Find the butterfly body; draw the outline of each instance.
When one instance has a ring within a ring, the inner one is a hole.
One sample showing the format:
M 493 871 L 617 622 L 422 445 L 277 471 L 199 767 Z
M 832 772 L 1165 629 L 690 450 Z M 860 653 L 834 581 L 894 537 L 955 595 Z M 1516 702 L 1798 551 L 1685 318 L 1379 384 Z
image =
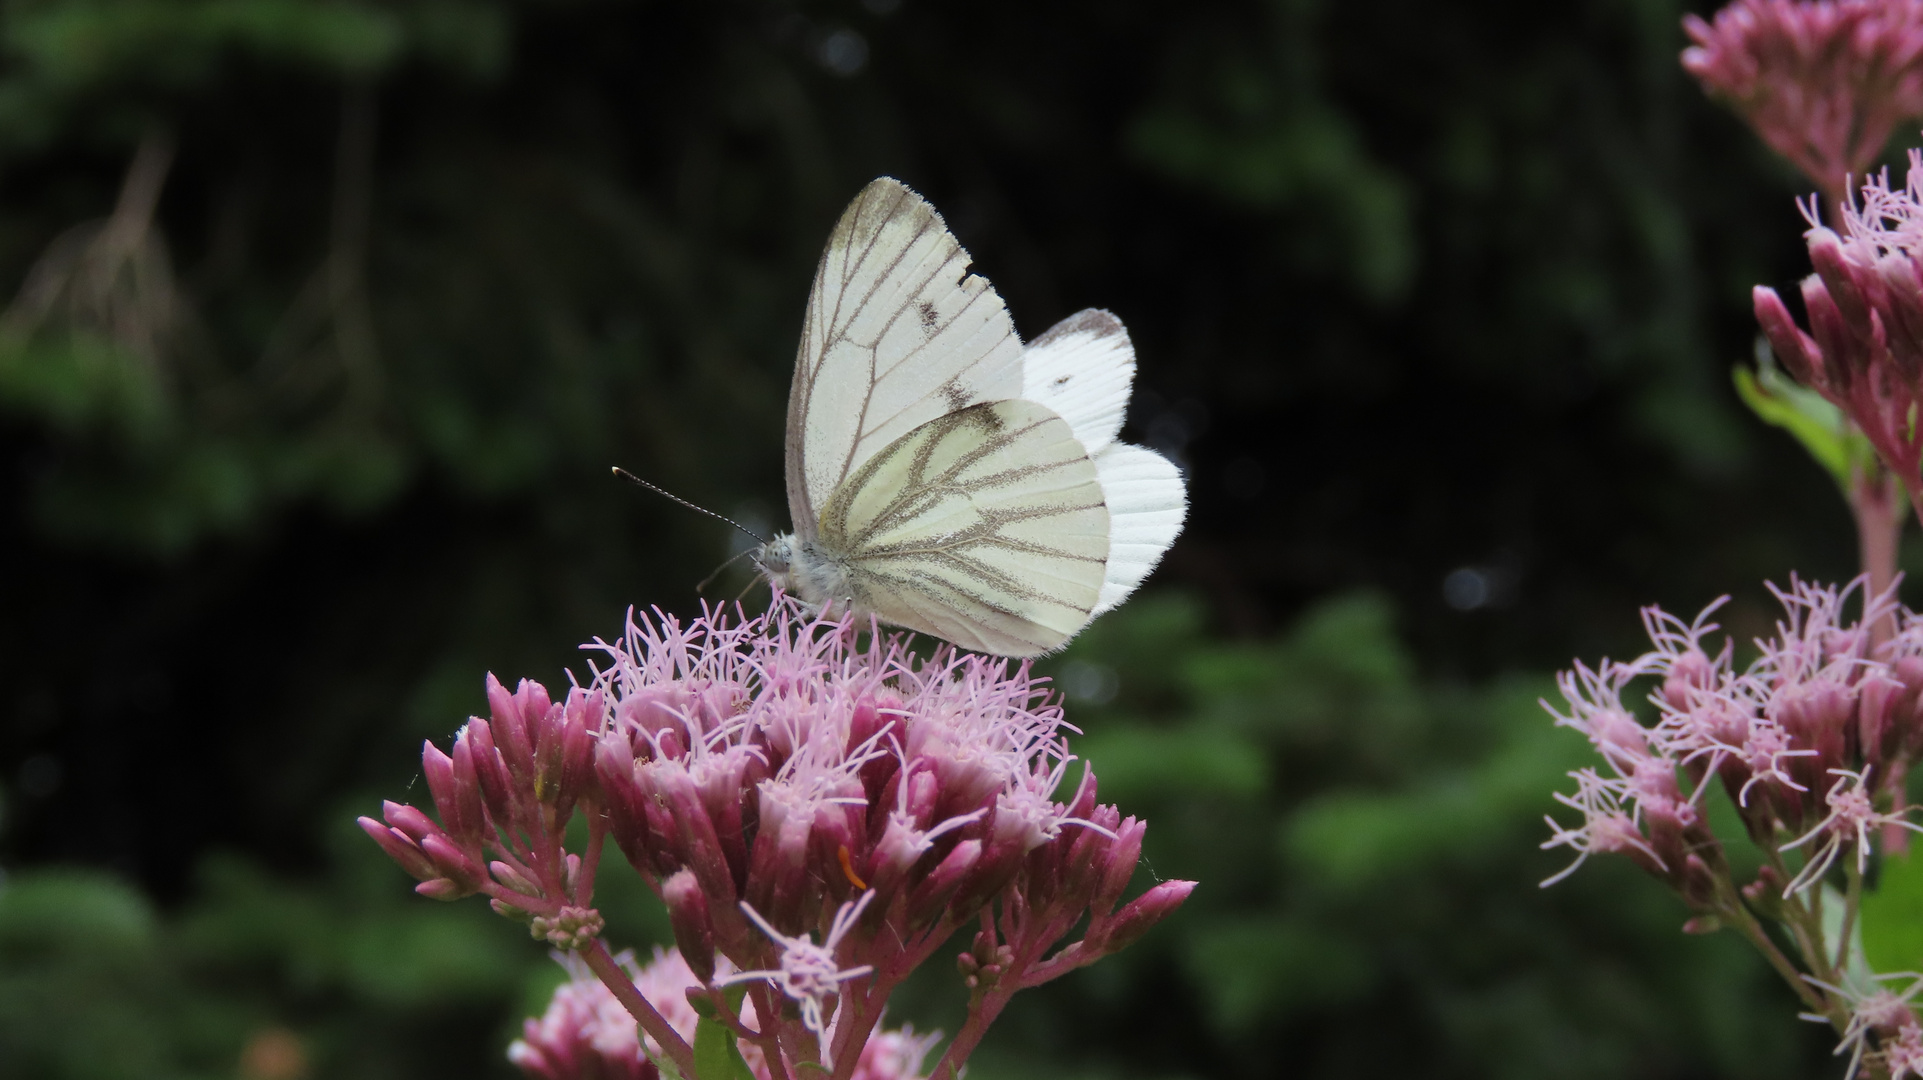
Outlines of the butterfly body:
M 1099 310 L 1074 315 L 1024 349 L 1000 300 L 984 278 L 964 274 L 969 259 L 931 207 L 903 185 L 885 178 L 870 183 L 845 212 L 824 252 L 810 301 L 790 399 L 787 474 L 794 529 L 759 548 L 755 561 L 771 582 L 812 605 L 869 615 L 985 652 L 1027 657 L 1055 649 L 1139 584 L 1180 530 L 1186 503 L 1179 471 L 1158 453 L 1116 442 L 1133 374 L 1133 353 L 1119 321 Z

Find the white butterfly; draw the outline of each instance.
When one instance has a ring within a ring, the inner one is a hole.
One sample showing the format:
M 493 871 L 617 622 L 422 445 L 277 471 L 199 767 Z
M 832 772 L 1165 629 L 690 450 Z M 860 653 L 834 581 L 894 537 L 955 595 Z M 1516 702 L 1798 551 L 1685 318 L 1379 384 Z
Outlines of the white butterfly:
M 1067 318 L 1024 349 L 1001 299 L 985 279 L 965 273 L 970 259 L 928 202 L 892 178 L 868 184 L 843 213 L 822 255 L 808 305 L 789 401 L 786 446 L 787 493 L 795 532 L 778 536 L 756 551 L 756 561 L 770 581 L 814 606 L 843 607 L 984 652 L 1027 657 L 1056 649 L 1138 587 L 1179 533 L 1187 510 L 1184 484 L 1177 467 L 1156 452 L 1117 441 L 1134 375 L 1133 348 L 1119 319 L 1092 309 Z

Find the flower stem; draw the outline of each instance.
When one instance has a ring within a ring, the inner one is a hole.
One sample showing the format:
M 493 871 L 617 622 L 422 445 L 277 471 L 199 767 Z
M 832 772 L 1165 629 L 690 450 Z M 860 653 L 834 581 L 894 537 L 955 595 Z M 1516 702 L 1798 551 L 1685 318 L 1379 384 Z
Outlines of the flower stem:
M 1904 519 L 1900 512 L 1901 495 L 1893 475 L 1879 463 L 1871 460 L 1853 473 L 1849 499 L 1858 534 L 1861 571 L 1867 577 L 1866 604 L 1889 590 L 1896 577 L 1898 543 Z M 1895 620 L 1892 612 L 1869 626 L 1872 649 L 1894 634 Z
M 693 1050 L 640 992 L 628 975 L 612 957 L 599 939 L 594 939 L 579 951 L 588 966 L 636 1020 L 644 1031 L 663 1049 L 685 1080 L 695 1080 Z
M 931 1080 L 959 1080 L 961 1067 L 1012 996 L 1011 990 L 1007 992 L 991 991 L 970 1004 L 968 1017 L 929 1076 Z
M 1857 860 L 1851 859 L 1845 854 L 1847 885 L 1844 914 L 1835 948 L 1833 967 L 1840 973 L 1847 970 L 1849 955 L 1849 942 L 1854 929 L 1862 892 L 1862 874 Z
M 1829 1015 L 1831 1010 L 1822 995 L 1815 992 L 1794 965 L 1781 951 L 1758 920 L 1740 903 L 1730 908 L 1737 926 L 1811 1011 Z

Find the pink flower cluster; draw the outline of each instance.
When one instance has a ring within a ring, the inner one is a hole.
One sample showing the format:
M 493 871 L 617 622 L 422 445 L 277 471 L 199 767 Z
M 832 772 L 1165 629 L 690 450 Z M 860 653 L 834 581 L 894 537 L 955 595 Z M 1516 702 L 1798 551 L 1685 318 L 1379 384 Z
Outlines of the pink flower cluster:
M 1923 399 L 1923 154 L 1912 150 L 1908 185 L 1893 190 L 1886 175 L 1873 177 L 1861 189 L 1861 202 L 1844 206 L 1845 236 L 1813 223 L 1807 239 L 1814 272 L 1800 286 L 1811 332 L 1801 330 L 1774 289 L 1758 285 L 1752 293 L 1756 316 L 1778 358 L 1793 377 L 1822 394 L 1856 423 L 1892 473 L 1903 480 L 1914 505 L 1923 508 L 1919 466 L 1923 453 L 1912 418 Z
M 1576 863 L 1544 884 L 1561 879 L 1594 852 L 1620 852 L 1672 886 L 1700 913 L 1729 915 L 1740 907 L 1723 853 L 1701 806 L 1708 784 L 1718 781 L 1734 804 L 1750 838 L 1770 855 L 1757 879 L 1743 890 L 1752 902 L 1768 893 L 1790 898 L 1814 884 L 1839 862 L 1860 876 L 1875 832 L 1885 827 L 1916 829 L 1899 807 L 1901 777 L 1923 747 L 1923 616 L 1895 608 L 1889 597 L 1866 598 L 1859 619 L 1848 621 L 1844 611 L 1861 583 L 1838 591 L 1793 580 L 1789 591 L 1774 590 L 1786 614 L 1753 663 L 1737 670 L 1731 642 L 1713 650 L 1705 645 L 1720 599 L 1689 624 L 1652 607 L 1643 613 L 1653 650 L 1625 664 L 1606 660 L 1593 669 L 1579 664 L 1558 679 L 1568 710 L 1551 714 L 1588 737 L 1603 763 L 1571 773 L 1577 792 L 1556 798 L 1583 815 L 1574 826 L 1549 821 L 1554 833 L 1544 847 L 1566 846 L 1578 852 Z M 1638 682 L 1651 683 L 1655 723 L 1641 723 L 1624 701 L 1625 691 Z M 1869 627 L 1894 613 L 1898 630 L 1886 641 L 1876 642 Z M 1801 866 L 1793 872 L 1783 856 L 1802 850 Z
M 1085 769 L 1067 802 L 1056 801 L 1071 764 L 1060 707 L 1026 666 L 940 648 L 922 659 L 903 636 L 810 617 L 795 603 L 781 599 L 764 618 L 631 621 L 622 642 L 593 644 L 606 665 L 559 703 L 530 681 L 511 694 L 489 677 L 490 718 L 469 720 L 446 755 L 429 744 L 423 763 L 441 821 L 395 803 L 361 826 L 438 899 L 481 893 L 557 949 L 574 950 L 684 1076 L 692 1076 L 690 1040 L 605 950 L 592 897 L 595 868 L 610 839 L 664 901 L 683 962 L 719 1021 L 760 1051 L 770 1080 L 821 1069 L 825 1080 L 848 1080 L 860 1068 L 890 992 L 961 927 L 980 924 L 972 948 L 961 958 L 970 1014 L 933 1074 L 952 1076 L 1012 994 L 1092 962 L 1129 944 L 1186 900 L 1194 882 L 1161 882 L 1125 905 L 1121 897 L 1138 865 L 1145 824 L 1097 801 L 1093 772 Z M 577 810 L 587 819 L 585 847 L 566 850 L 567 825 Z M 746 983 L 745 1005 L 736 1015 L 723 988 Z
M 524 1022 L 523 1037 L 509 1047 L 508 1058 L 532 1080 L 658 1080 L 661 1048 L 648 1039 L 645 1049 L 634 1018 L 604 984 L 573 955 L 557 953 L 556 957 L 572 977 L 557 988 L 544 1015 Z M 701 992 L 703 985 L 677 951 L 656 949 L 653 961 L 641 968 L 627 952 L 615 958 L 639 992 L 651 1002 L 683 1038 L 693 1043 L 698 1016 L 685 997 L 690 990 Z M 917 1035 L 911 1027 L 878 1031 L 869 1039 L 852 1071 L 851 1080 L 925 1080 L 922 1065 L 939 1035 Z M 744 1062 L 757 1080 L 771 1080 L 766 1061 L 754 1043 L 741 1043 Z M 751 1005 L 743 1008 L 743 1020 L 751 1026 L 757 1022 Z
M 1878 156 L 1898 123 L 1923 114 L 1923 3 L 1918 0 L 1737 0 L 1717 13 L 1712 23 L 1687 15 L 1683 26 L 1694 43 L 1682 54 L 1682 65 L 1714 95 L 1726 99 L 1739 110 L 1768 145 L 1798 166 L 1832 198 L 1839 199 L 1851 175 L 1861 175 Z

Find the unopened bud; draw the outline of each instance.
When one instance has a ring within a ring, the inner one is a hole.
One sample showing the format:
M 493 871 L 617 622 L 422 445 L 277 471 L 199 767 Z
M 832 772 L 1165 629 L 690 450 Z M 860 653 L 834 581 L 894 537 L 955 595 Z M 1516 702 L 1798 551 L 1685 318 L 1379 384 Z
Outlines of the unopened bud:
M 596 909 L 571 906 L 564 906 L 556 916 L 533 916 L 528 922 L 530 935 L 537 940 L 543 940 L 561 951 L 573 951 L 583 947 L 600 934 L 604 926 L 604 919 Z
M 1135 942 L 1150 929 L 1182 905 L 1198 884 L 1193 881 L 1173 880 L 1159 883 L 1125 906 L 1108 926 L 1102 942 L 1104 953 L 1113 953 Z
M 703 983 L 711 982 L 714 974 L 714 932 L 706 900 L 699 883 L 691 871 L 684 868 L 669 877 L 662 885 L 662 897 L 669 914 L 671 928 L 681 955 Z

